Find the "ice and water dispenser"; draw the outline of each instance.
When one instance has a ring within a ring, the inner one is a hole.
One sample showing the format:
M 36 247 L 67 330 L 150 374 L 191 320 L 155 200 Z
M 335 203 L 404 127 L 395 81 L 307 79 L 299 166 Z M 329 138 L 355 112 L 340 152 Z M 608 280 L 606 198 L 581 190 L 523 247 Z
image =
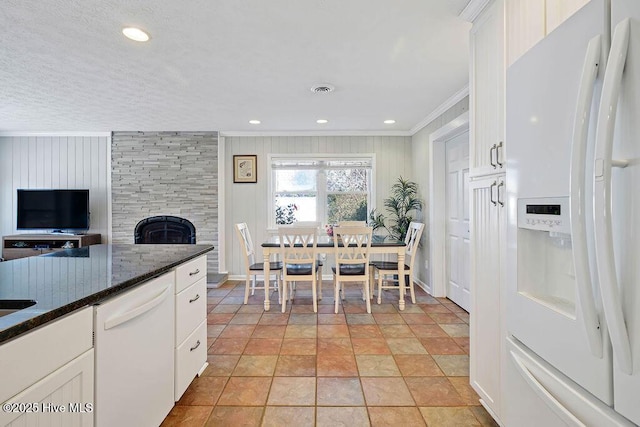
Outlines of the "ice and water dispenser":
M 555 198 L 540 198 L 518 199 L 517 210 L 518 231 L 517 237 L 518 259 L 518 292 L 558 312 L 570 317 L 575 317 L 576 293 L 576 282 L 571 241 L 569 196 Z

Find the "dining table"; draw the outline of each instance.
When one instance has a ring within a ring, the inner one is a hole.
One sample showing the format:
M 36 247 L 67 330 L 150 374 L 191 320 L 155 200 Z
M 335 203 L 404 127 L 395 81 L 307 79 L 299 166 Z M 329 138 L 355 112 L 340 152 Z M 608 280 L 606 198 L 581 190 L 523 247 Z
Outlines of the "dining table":
M 405 249 L 406 245 L 404 241 L 393 238 L 389 236 L 381 236 L 373 235 L 370 248 L 370 254 L 396 254 L 397 256 L 399 285 L 404 276 L 405 254 Z M 274 256 L 280 253 L 280 246 L 279 237 L 276 235 L 268 238 L 262 245 L 264 264 L 264 275 L 266 281 L 270 276 L 270 262 Z M 323 235 L 318 237 L 317 246 L 319 254 L 335 255 L 335 248 L 333 236 Z M 405 286 L 398 286 L 399 290 L 399 299 L 398 306 L 400 310 L 404 310 L 405 306 L 404 293 L 405 295 Z M 270 308 L 269 292 L 265 290 L 264 310 L 269 312 Z M 343 243 L 339 241 L 339 247 Z

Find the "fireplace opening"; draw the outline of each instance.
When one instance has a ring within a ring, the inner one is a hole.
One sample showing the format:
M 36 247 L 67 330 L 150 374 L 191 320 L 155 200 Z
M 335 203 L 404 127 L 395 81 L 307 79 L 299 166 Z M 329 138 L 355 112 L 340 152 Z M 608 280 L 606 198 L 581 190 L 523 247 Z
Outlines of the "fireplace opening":
M 134 240 L 136 244 L 196 244 L 196 232 L 195 227 L 189 220 L 174 216 L 154 216 L 142 220 L 135 226 Z

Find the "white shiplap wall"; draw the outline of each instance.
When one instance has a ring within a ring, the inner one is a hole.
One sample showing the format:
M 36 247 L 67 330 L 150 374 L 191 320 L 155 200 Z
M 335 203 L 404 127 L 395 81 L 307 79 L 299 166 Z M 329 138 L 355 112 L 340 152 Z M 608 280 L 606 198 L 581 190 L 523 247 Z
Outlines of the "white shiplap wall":
M 420 220 L 426 224 L 421 241 L 421 246 L 418 250 L 417 258 L 414 262 L 414 277 L 430 292 L 433 288 L 429 278 L 430 274 L 425 264 L 429 256 L 429 245 L 430 231 L 428 226 L 430 221 L 429 216 L 429 206 L 431 198 L 429 193 L 430 183 L 430 178 L 429 163 L 430 165 L 429 139 L 430 135 L 434 132 L 447 124 L 463 113 L 469 110 L 469 97 L 467 96 L 458 102 L 418 132 L 412 138 L 412 153 L 411 160 L 413 164 L 414 175 L 414 179 L 418 184 L 421 197 L 425 202 L 423 210 L 419 216 Z
M 269 192 L 267 174 L 267 154 L 322 153 L 376 153 L 376 209 L 383 211 L 383 200 L 387 197 L 391 186 L 399 176 L 412 179 L 412 157 L 411 137 L 406 136 L 227 136 L 224 138 L 225 148 L 225 163 L 230 166 L 225 170 L 225 199 L 220 209 L 225 209 L 226 224 L 224 246 L 227 270 L 230 278 L 244 274 L 244 267 L 241 255 L 241 251 L 234 227 L 235 223 L 244 222 L 248 224 L 256 248 L 257 256 L 261 257 L 260 243 L 266 239 L 268 222 L 267 199 Z M 232 156 L 239 154 L 256 154 L 258 158 L 258 176 L 256 184 L 233 184 Z
M 91 226 L 89 232 L 102 234 L 102 243 L 108 243 L 109 225 L 110 181 L 110 135 L 92 136 L 77 136 L 0 136 L 0 235 L 7 235 L 25 232 L 16 230 L 16 190 L 20 188 L 90 189 Z

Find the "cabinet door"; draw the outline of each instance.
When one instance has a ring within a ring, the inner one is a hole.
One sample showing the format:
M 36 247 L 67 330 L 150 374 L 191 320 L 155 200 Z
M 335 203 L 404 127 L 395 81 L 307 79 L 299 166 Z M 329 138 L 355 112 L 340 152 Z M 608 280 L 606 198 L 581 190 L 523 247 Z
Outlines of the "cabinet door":
M 481 15 L 475 23 L 471 31 L 471 79 L 470 105 L 471 111 L 470 176 L 479 176 L 504 171 L 505 160 L 504 128 L 504 26 L 503 1 L 499 0 L 490 5 Z
M 546 0 L 546 34 L 548 34 L 583 6 L 588 3 L 589 0 Z
M 506 36 L 507 67 L 509 66 L 545 36 L 545 0 L 507 0 L 505 5 L 506 27 Z M 571 0 L 558 0 L 558 3 L 567 1 Z M 548 5 L 550 0 L 546 0 Z
M 501 369 L 502 349 L 504 344 L 502 322 L 503 314 L 501 292 L 504 275 L 504 244 L 506 224 L 504 210 L 504 175 L 498 175 L 471 182 L 471 300 L 470 323 L 470 381 L 472 386 L 480 396 L 484 404 L 494 417 L 499 419 L 501 414 Z
M 4 410 L 0 413 L 0 426 L 93 426 L 94 376 L 94 350 L 91 349 L 39 381 L 17 395 L 9 399 L 5 405 L 16 405 L 16 412 Z

